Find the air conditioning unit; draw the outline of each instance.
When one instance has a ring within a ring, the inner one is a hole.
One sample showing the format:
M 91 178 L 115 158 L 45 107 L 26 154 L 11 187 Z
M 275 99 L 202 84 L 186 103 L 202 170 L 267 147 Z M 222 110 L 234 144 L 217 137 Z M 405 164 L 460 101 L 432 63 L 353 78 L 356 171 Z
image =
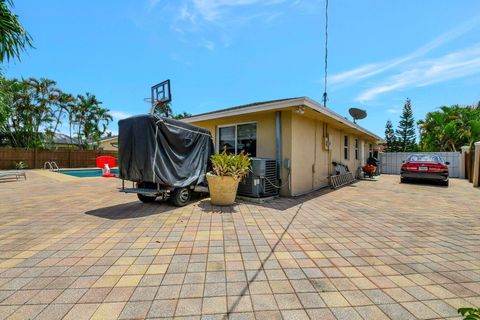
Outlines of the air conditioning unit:
M 278 195 L 279 190 L 278 187 L 277 162 L 275 159 L 261 158 L 251 158 L 251 173 L 240 182 L 237 193 L 238 195 L 257 198 L 274 196 Z

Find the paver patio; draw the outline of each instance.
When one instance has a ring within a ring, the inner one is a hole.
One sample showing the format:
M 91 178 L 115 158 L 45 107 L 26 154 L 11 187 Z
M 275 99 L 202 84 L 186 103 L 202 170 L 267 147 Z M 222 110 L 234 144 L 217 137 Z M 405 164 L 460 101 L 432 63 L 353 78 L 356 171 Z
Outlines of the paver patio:
M 118 193 L 119 180 L 97 178 L 59 181 L 28 171 L 28 181 L 0 183 L 0 319 L 140 319 L 144 318 L 229 319 L 458 319 L 457 307 L 480 306 L 480 191 L 462 180 L 452 180 L 450 188 L 425 185 L 399 184 L 397 176 L 382 176 L 378 182 L 363 181 L 333 192 L 325 190 L 295 199 L 279 199 L 263 205 L 242 203 L 232 208 L 211 207 L 207 199 L 201 199 L 184 208 L 175 208 L 163 203 L 141 204 L 135 196 Z

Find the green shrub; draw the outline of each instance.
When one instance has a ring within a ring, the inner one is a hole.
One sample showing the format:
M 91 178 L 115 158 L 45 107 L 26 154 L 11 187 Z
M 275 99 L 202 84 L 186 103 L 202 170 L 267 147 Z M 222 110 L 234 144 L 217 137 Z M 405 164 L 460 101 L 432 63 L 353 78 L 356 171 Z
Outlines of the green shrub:
M 249 157 L 247 153 L 242 152 L 238 155 L 232 154 L 228 154 L 225 149 L 222 153 L 212 155 L 211 158 L 213 169 L 212 173 L 218 176 L 231 176 L 236 179 L 240 180 L 244 177 L 250 172 L 251 162 Z
M 15 168 L 18 170 L 20 170 L 28 168 L 28 165 L 22 161 L 18 161 L 20 162 L 15 162 Z
M 478 308 L 459 308 L 458 311 L 458 313 L 462 315 L 464 318 L 464 320 L 480 320 L 480 309 Z

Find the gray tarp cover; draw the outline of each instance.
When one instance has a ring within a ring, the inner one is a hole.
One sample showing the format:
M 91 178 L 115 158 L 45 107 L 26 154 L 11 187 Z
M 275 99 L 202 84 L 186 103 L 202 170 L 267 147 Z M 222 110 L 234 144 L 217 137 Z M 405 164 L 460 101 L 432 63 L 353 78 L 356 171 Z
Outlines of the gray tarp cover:
M 183 187 L 200 184 L 205 181 L 205 174 L 209 167 L 210 157 L 213 152 L 213 143 L 211 135 L 208 130 L 187 124 L 183 122 L 153 115 L 142 115 L 128 118 L 119 121 L 119 161 L 120 178 L 137 182 L 153 182 L 175 187 Z

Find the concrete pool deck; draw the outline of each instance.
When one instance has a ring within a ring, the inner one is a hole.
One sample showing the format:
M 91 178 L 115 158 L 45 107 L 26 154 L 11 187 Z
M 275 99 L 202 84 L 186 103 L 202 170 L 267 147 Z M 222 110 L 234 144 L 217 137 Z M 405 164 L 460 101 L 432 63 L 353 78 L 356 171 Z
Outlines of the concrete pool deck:
M 240 203 L 232 207 L 212 207 L 207 199 L 201 199 L 183 208 L 175 208 L 164 203 L 144 204 L 137 201 L 136 196 L 117 192 L 121 184 L 118 179 L 80 178 L 36 170 L 27 172 L 27 181 L 0 183 L 0 319 L 166 319 L 459 319 L 456 308 L 480 305 L 480 191 L 462 180 L 451 180 L 450 188 L 435 186 L 398 183 L 398 176 L 381 176 L 377 182 L 363 181 L 336 191 L 325 190 L 297 198 L 280 198 L 265 204 Z

